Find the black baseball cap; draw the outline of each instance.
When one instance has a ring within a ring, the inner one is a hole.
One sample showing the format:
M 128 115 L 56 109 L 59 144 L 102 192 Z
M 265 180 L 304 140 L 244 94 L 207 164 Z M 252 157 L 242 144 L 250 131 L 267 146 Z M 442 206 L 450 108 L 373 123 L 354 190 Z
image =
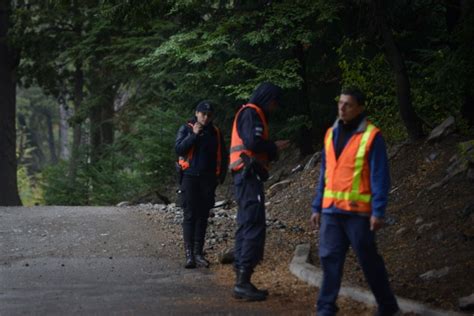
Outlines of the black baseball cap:
M 196 111 L 199 112 L 214 112 L 214 108 L 213 107 L 209 101 L 205 100 L 206 101 L 201 101 L 196 107 Z

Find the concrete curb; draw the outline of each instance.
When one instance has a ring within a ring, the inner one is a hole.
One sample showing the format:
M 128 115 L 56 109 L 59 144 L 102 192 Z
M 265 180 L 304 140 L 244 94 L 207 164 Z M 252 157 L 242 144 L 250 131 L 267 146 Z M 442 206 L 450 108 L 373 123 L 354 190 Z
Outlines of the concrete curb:
M 315 287 L 319 287 L 322 279 L 322 271 L 307 262 L 310 250 L 310 244 L 303 244 L 297 246 L 292 260 L 289 266 L 290 271 L 297 277 Z M 402 312 L 407 313 L 411 312 L 422 315 L 431 316 L 444 316 L 448 315 L 453 316 L 464 316 L 469 314 L 458 313 L 458 312 L 435 309 L 424 304 L 408 299 L 402 298 L 397 296 L 398 303 Z M 373 306 L 376 306 L 376 302 L 371 292 L 361 288 L 351 286 L 343 282 L 339 295 L 345 296 L 362 303 Z

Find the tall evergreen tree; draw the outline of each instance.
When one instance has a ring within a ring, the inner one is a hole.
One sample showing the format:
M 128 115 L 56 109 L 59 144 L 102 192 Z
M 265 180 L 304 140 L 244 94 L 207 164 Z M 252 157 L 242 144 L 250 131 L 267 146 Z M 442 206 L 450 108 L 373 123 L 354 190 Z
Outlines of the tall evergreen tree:
M 15 71 L 19 61 L 19 55 L 9 46 L 8 37 L 8 33 L 10 24 L 11 6 L 10 0 L 0 0 L 0 173 L 1 177 L 0 184 L 0 205 L 12 206 L 21 204 L 18 192 L 17 183 L 16 135 L 16 76 Z

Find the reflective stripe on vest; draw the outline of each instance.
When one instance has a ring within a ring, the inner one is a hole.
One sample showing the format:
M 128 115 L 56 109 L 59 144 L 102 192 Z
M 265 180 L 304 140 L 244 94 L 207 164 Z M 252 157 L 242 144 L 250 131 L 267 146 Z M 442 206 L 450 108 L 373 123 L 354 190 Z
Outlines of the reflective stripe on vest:
M 216 176 L 219 176 L 221 173 L 221 168 L 222 156 L 221 147 L 222 149 L 220 130 L 215 126 L 214 125 L 215 132 L 216 130 L 217 142 L 216 164 Z M 188 153 L 185 157 L 181 156 L 179 156 L 178 160 L 178 164 L 180 165 L 182 170 L 185 170 L 189 168 L 194 154 L 195 146 L 192 146 Z M 190 123 L 187 124 L 192 128 L 190 129 L 192 129 L 194 125 Z
M 263 111 L 261 108 L 254 104 L 249 103 L 241 107 L 235 116 L 233 124 L 231 142 L 230 154 L 229 169 L 233 171 L 237 171 L 243 168 L 243 162 L 240 156 L 241 153 L 245 153 L 250 157 L 255 157 L 266 168 L 268 168 L 268 155 L 265 153 L 261 153 L 257 154 L 247 149 L 244 144 L 238 133 L 237 124 L 238 116 L 240 115 L 241 111 L 249 107 L 255 110 L 263 124 L 263 128 L 262 139 L 267 140 L 269 136 L 267 120 Z
M 364 131 L 355 134 L 351 137 L 336 161 L 335 152 L 333 141 L 333 127 L 328 130 L 325 141 L 326 162 L 325 187 L 323 198 L 323 208 L 328 208 L 333 205 L 342 210 L 366 213 L 370 213 L 371 209 L 371 200 L 372 196 L 370 188 L 370 169 L 367 156 L 376 135 L 380 130 L 373 125 L 366 122 L 366 127 Z

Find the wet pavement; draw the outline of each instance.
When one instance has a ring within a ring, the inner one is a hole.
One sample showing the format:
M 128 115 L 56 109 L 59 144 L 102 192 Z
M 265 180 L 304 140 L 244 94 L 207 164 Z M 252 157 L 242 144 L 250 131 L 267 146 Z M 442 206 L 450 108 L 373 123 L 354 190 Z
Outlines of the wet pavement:
M 263 304 L 239 302 L 231 297 L 230 290 L 216 283 L 215 277 L 209 270 L 203 269 L 184 270 L 182 264 L 168 255 L 170 251 L 178 251 L 179 246 L 169 248 L 164 233 L 154 230 L 144 218 L 127 209 L 108 207 L 54 207 L 26 208 L 0 207 L 0 315 L 169 315 L 193 315 L 200 314 L 223 315 L 267 315 L 279 313 Z

